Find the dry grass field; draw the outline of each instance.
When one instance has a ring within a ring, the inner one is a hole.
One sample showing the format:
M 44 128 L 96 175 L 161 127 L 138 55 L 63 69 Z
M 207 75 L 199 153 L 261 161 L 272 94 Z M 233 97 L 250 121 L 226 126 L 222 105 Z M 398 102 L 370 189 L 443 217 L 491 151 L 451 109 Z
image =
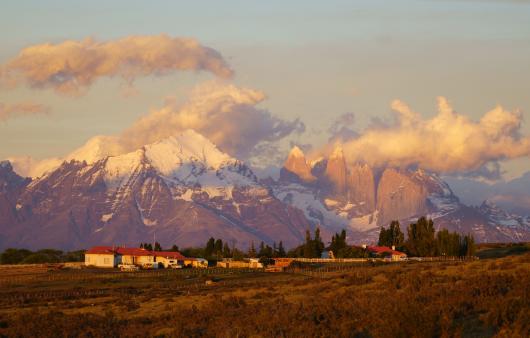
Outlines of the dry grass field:
M 0 335 L 11 337 L 72 337 L 76 336 L 97 337 L 137 336 L 184 337 L 311 337 L 530 337 L 530 252 L 513 256 L 487 259 L 470 262 L 425 262 L 352 266 L 328 270 L 314 266 L 295 273 L 269 273 L 241 270 L 210 270 L 150 271 L 131 273 L 103 270 L 56 270 L 45 268 L 5 268 L 0 270 Z

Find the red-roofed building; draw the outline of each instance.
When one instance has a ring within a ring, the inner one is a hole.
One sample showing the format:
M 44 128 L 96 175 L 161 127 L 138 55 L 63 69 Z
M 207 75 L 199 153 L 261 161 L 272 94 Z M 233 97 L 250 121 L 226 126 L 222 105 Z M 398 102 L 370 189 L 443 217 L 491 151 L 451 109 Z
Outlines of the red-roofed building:
M 396 251 L 394 247 L 391 248 L 386 246 L 369 246 L 365 249 L 373 255 L 378 256 L 382 256 L 391 258 L 394 261 L 398 261 L 408 256 L 404 253 L 399 251 Z
M 85 266 L 91 266 L 112 268 L 116 266 L 120 263 L 120 258 L 115 249 L 115 248 L 108 246 L 97 246 L 92 248 L 85 252 Z
M 119 264 L 146 266 L 146 265 L 155 266 L 155 263 L 159 263 L 165 267 L 178 264 L 184 265 L 186 261 L 190 261 L 194 259 L 184 257 L 181 253 L 177 252 L 163 251 L 153 251 L 140 248 L 112 247 L 110 246 L 96 246 L 86 251 L 85 256 L 85 266 L 110 267 L 115 267 Z

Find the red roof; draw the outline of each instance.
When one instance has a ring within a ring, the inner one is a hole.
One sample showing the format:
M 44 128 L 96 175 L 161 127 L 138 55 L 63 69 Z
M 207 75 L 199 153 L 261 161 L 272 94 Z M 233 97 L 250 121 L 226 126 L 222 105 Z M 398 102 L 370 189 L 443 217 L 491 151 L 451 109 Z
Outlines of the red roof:
M 113 246 L 96 246 L 86 251 L 86 254 L 114 254 L 136 256 L 153 256 L 184 260 L 187 258 L 178 252 L 168 251 L 152 251 L 141 248 L 111 247 Z
M 113 247 L 109 246 L 96 246 L 86 251 L 86 254 L 115 254 L 115 250 Z
M 153 253 L 149 250 L 148 250 L 141 248 L 134 248 L 118 247 L 117 249 L 116 247 L 116 252 L 121 255 L 140 256 L 153 256 Z
M 406 254 L 402 252 L 394 250 L 393 251 L 390 247 L 384 246 L 368 246 L 367 249 L 369 251 L 378 254 L 384 253 L 388 253 L 392 255 L 406 256 Z
M 164 251 L 155 251 L 154 254 L 158 257 L 162 257 L 175 259 L 182 260 L 187 259 L 181 253 L 174 251 L 176 252 Z

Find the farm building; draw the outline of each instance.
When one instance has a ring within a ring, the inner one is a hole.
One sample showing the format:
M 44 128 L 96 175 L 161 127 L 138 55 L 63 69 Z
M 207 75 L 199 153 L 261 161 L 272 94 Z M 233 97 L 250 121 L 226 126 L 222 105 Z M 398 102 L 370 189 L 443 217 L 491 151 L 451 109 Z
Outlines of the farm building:
M 154 251 L 155 259 L 156 262 L 160 263 L 166 268 L 177 265 L 184 266 L 190 264 L 185 264 L 189 261 L 193 261 L 193 259 L 184 257 L 183 255 L 178 252 L 156 251 Z
M 116 250 L 117 255 L 121 256 L 120 264 L 124 264 L 144 266 L 146 264 L 151 264 L 155 261 L 155 257 L 153 252 L 142 248 L 133 248 L 117 247 Z
M 85 265 L 88 266 L 105 267 L 112 268 L 118 265 L 121 261 L 121 256 L 118 255 L 115 248 L 106 246 L 99 246 L 89 249 L 85 254 Z
M 107 267 L 111 268 L 122 264 L 142 266 L 152 266 L 156 263 L 166 268 L 178 264 L 182 266 L 189 262 L 188 265 L 193 265 L 192 263 L 195 259 L 191 258 L 187 258 L 178 252 L 162 251 L 152 251 L 141 248 L 111 247 L 110 246 L 97 246 L 88 250 L 85 254 L 85 266 Z
M 253 258 L 241 260 L 233 260 L 230 258 L 226 258 L 221 261 L 217 261 L 217 267 L 230 268 L 263 268 L 263 264 L 258 261 L 260 260 Z
M 375 256 L 383 256 L 389 258 L 393 261 L 398 261 L 408 256 L 405 253 L 398 251 L 395 250 L 395 247 L 389 248 L 391 247 L 383 246 L 368 246 L 366 248 L 368 252 Z

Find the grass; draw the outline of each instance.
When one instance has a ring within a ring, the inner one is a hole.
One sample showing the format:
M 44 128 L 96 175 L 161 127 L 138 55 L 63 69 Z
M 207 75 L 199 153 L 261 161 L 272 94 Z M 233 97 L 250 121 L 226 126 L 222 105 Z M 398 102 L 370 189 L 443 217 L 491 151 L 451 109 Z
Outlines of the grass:
M 342 336 L 355 337 L 529 337 L 530 330 L 530 251 L 509 257 L 468 262 L 432 262 L 389 264 L 377 266 L 353 266 L 341 271 L 309 273 L 272 273 L 217 270 L 216 274 L 188 274 L 181 272 L 126 274 L 98 270 L 90 271 L 0 271 L 0 336 L 68 337 L 73 336 L 110 337 L 117 336 L 236 337 L 338 337 Z M 214 280 L 214 284 L 206 285 L 206 280 Z
M 487 244 L 480 246 L 477 255 L 480 259 L 492 259 L 505 257 L 522 254 L 530 252 L 530 243 L 512 243 L 508 244 Z

